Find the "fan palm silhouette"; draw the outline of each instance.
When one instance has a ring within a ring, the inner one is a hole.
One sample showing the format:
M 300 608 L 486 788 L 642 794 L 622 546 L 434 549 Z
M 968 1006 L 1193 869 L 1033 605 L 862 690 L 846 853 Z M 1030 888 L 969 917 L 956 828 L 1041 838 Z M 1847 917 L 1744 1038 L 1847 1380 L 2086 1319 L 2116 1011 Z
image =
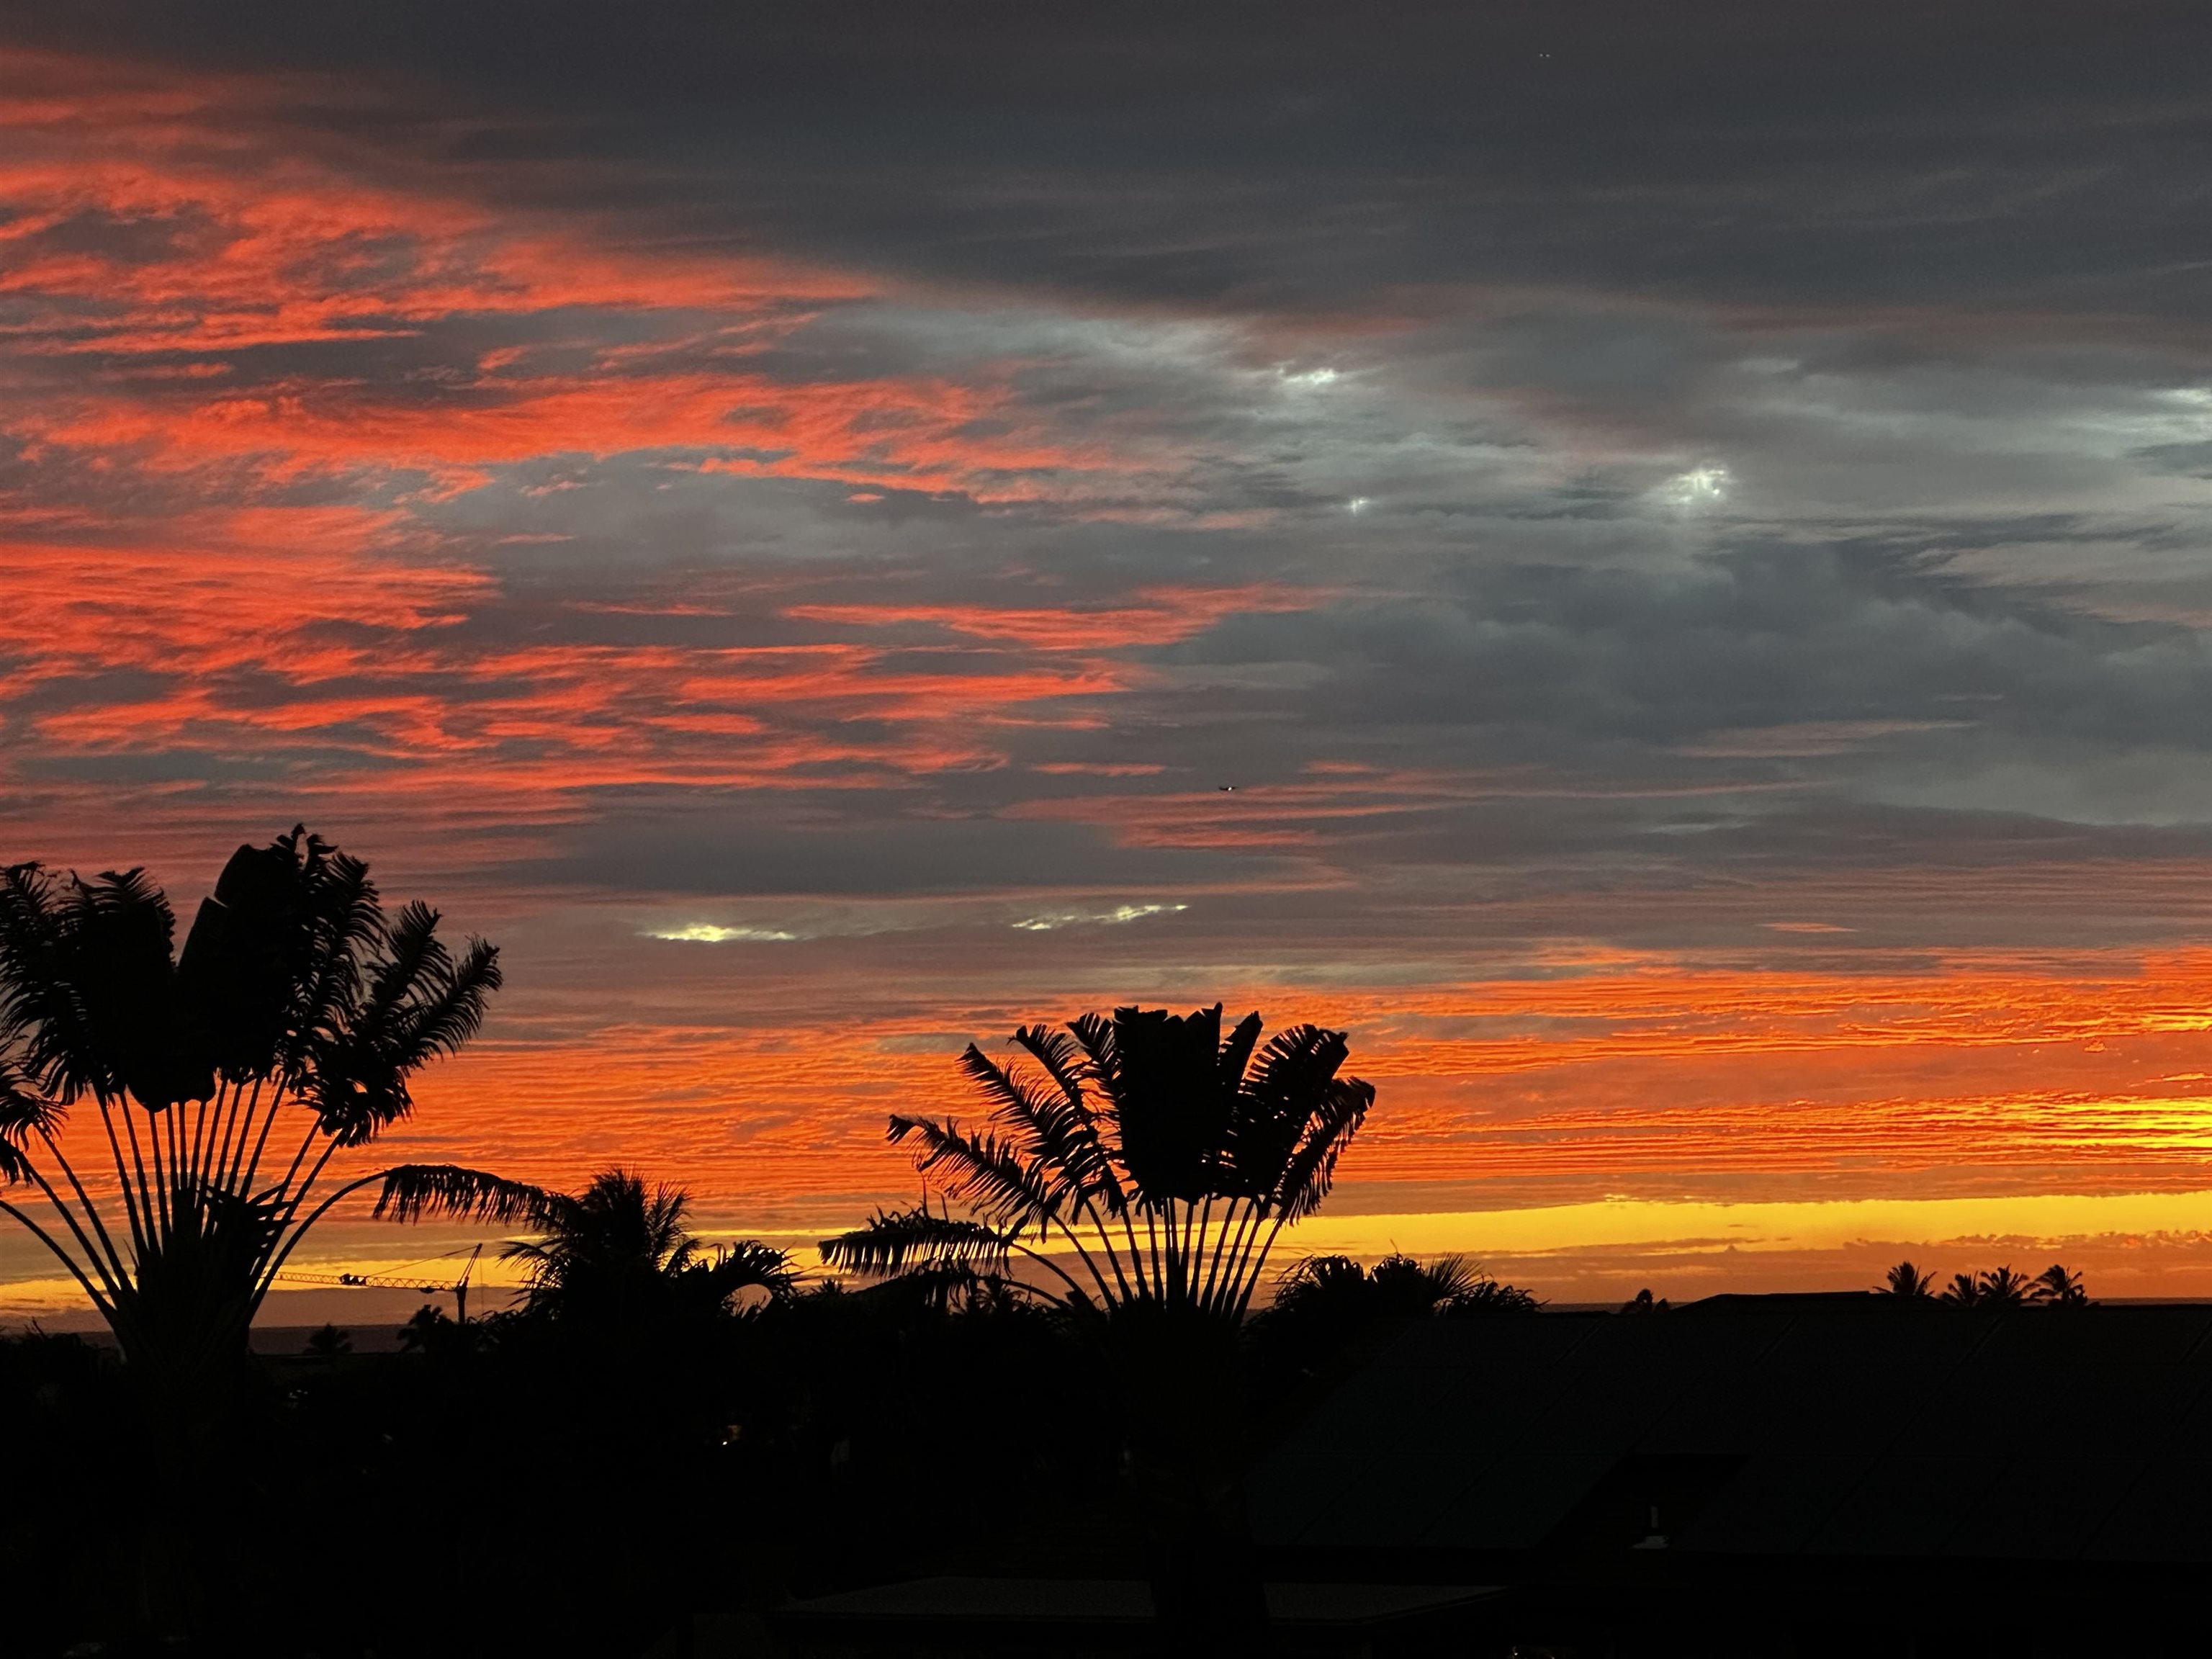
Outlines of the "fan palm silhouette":
M 991 1108 L 991 1129 L 964 1131 L 957 1121 L 893 1115 L 889 1138 L 919 1143 L 918 1168 L 969 1212 L 958 1217 L 928 1206 L 879 1213 L 863 1227 L 821 1243 L 830 1266 L 874 1276 L 923 1267 L 1003 1270 L 1019 1255 L 1058 1283 L 1057 1300 L 1082 1308 L 1176 1307 L 1232 1323 L 1243 1316 L 1281 1228 L 1317 1208 L 1375 1097 L 1371 1085 L 1337 1075 L 1349 1052 L 1343 1033 L 1295 1025 L 1260 1047 L 1261 1016 L 1250 1014 L 1224 1037 L 1218 1005 L 1182 1018 L 1128 1007 L 1075 1018 L 1064 1031 L 1024 1025 L 1012 1040 L 1036 1064 L 1000 1066 L 971 1043 L 959 1063 Z M 1055 1245 L 1075 1258 L 1075 1273 L 1053 1258 Z
M 110 1327 L 129 1365 L 182 1382 L 243 1354 L 247 1328 L 289 1256 L 314 1224 L 348 1196 L 376 1187 L 373 1213 L 410 1221 L 428 1213 L 507 1220 L 535 1213 L 538 1189 L 453 1165 L 397 1165 L 319 1189 L 331 1163 L 410 1114 L 412 1074 L 473 1036 L 500 976 L 494 947 L 472 939 L 457 959 L 437 937 L 438 913 L 414 902 L 387 916 L 364 865 L 298 828 L 264 848 L 240 847 L 200 908 L 180 954 L 173 954 L 174 917 L 165 896 L 138 869 L 82 880 L 24 863 L 0 872 L 0 1176 L 46 1200 L 41 1216 L 4 1199 L 0 1206 L 57 1256 Z M 63 1145 L 72 1109 L 90 1101 L 112 1170 L 82 1170 Z
M 1250 1014 L 1224 1036 L 1218 1005 L 1182 1017 L 1129 1007 L 1078 1018 L 1063 1030 L 1025 1025 L 1012 1038 L 1027 1059 L 1002 1066 L 970 1045 L 960 1063 L 990 1108 L 989 1127 L 969 1132 L 954 1121 L 893 1116 L 890 1138 L 918 1145 L 921 1171 L 941 1183 L 945 1203 L 886 1213 L 820 1246 L 830 1265 L 867 1274 L 1003 1274 L 1018 1255 L 1048 1283 L 1039 1291 L 1100 1343 L 1120 1419 L 1125 1465 L 1145 1522 L 1149 1579 L 1170 1652 L 1259 1651 L 1267 1611 L 1244 1504 L 1239 1366 L 1240 1325 L 1281 1229 L 1318 1207 L 1375 1097 L 1370 1084 L 1338 1075 L 1349 1053 L 1343 1033 L 1298 1024 L 1261 1045 L 1261 1017 Z

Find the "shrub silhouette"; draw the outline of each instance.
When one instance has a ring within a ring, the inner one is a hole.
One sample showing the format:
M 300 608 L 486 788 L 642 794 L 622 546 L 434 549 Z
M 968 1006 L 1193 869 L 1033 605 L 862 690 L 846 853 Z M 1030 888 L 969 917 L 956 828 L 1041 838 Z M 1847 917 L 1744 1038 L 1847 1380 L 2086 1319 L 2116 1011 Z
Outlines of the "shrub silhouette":
M 1394 1252 L 1367 1269 L 1354 1259 L 1340 1255 L 1308 1256 L 1280 1277 L 1267 1316 L 1280 1321 L 1335 1317 L 1366 1319 L 1531 1312 L 1540 1305 L 1532 1292 L 1493 1279 L 1462 1256 L 1449 1255 L 1428 1263 Z

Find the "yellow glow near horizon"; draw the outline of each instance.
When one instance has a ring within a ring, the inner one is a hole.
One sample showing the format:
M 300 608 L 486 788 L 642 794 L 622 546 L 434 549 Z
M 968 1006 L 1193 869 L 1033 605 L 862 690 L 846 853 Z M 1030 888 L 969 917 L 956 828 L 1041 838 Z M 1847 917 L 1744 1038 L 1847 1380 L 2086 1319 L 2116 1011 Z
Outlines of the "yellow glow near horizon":
M 1720 1267 L 1727 1257 L 1833 1252 L 1876 1246 L 1923 1251 L 1932 1249 L 2060 1249 L 2099 1243 L 2128 1249 L 2148 1239 L 2212 1244 L 2212 1189 L 2160 1193 L 2080 1194 L 1730 1202 L 1620 1198 L 1555 1206 L 1485 1211 L 1320 1214 L 1285 1231 L 1273 1258 L 1279 1267 L 1308 1254 L 1345 1254 L 1369 1260 L 1395 1250 L 1422 1256 L 1462 1253 L 1476 1260 L 1554 1256 L 1565 1259 L 1586 1252 L 1709 1256 Z M 18 1279 L 0 1286 L 0 1321 L 89 1311 L 74 1283 L 55 1276 Z M 309 1270 L 388 1274 L 410 1264 L 365 1253 L 356 1258 L 317 1258 Z M 803 1267 L 819 1271 L 814 1233 L 766 1229 L 752 1235 L 790 1250 Z M 514 1290 L 520 1281 L 487 1251 L 474 1279 L 489 1295 Z M 1724 1270 L 1697 1279 L 1697 1294 L 1729 1287 Z M 1541 1265 L 1523 1261 L 1515 1273 L 1543 1289 Z M 2175 1285 L 2179 1295 L 2212 1286 Z
M 1302 1249 L 1368 1255 L 1398 1249 L 1417 1255 L 1493 1251 L 1534 1254 L 1603 1248 L 1727 1250 L 1824 1250 L 1875 1242 L 1919 1244 L 2017 1240 L 2051 1246 L 2082 1239 L 2212 1232 L 2212 1189 L 2191 1192 L 1743 1202 L 1623 1199 L 1506 1211 L 1316 1216 L 1285 1235 Z

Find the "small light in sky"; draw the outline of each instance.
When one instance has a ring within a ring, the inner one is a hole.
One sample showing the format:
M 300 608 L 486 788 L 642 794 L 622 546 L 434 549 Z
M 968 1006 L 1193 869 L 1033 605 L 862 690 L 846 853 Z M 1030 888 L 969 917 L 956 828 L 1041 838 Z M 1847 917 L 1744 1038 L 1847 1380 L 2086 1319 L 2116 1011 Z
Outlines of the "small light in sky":
M 747 942 L 783 942 L 796 939 L 796 934 L 781 930 L 702 923 L 693 923 L 673 928 L 648 930 L 647 937 L 665 941 L 707 943 Z
M 1188 908 L 1187 904 L 1148 903 L 1145 904 L 1124 904 L 1103 911 L 1053 913 L 1016 921 L 1010 925 L 1017 930 L 1032 932 L 1051 931 L 1071 926 L 1123 924 L 1158 915 L 1183 912 Z
M 1694 468 L 1672 479 L 1666 489 L 1667 498 L 1678 506 L 1689 507 L 1714 503 L 1724 500 L 1731 481 L 1728 469 L 1723 466 L 1710 465 Z
M 1332 368 L 1322 367 L 1300 372 L 1278 371 L 1285 384 L 1310 387 L 1321 387 L 1329 386 L 1340 378 L 1340 371 Z
M 1346 510 L 1355 515 L 1363 513 L 1370 504 L 1370 498 L 1364 496 L 1354 496 L 1346 502 Z

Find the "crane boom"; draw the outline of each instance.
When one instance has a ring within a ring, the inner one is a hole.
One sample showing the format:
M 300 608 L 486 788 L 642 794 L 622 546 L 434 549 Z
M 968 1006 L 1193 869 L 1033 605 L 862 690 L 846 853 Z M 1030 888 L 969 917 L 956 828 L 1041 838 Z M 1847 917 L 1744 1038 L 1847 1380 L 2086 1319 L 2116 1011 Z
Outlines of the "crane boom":
M 448 1285 L 427 1282 L 422 1277 L 396 1274 L 340 1273 L 332 1274 L 288 1269 L 278 1274 L 279 1282 L 349 1287 L 387 1288 L 416 1291 L 425 1296 L 447 1291 L 456 1297 L 458 1322 L 465 1323 L 467 1297 L 473 1273 L 483 1247 L 480 1242 L 470 1252 L 456 1281 Z

